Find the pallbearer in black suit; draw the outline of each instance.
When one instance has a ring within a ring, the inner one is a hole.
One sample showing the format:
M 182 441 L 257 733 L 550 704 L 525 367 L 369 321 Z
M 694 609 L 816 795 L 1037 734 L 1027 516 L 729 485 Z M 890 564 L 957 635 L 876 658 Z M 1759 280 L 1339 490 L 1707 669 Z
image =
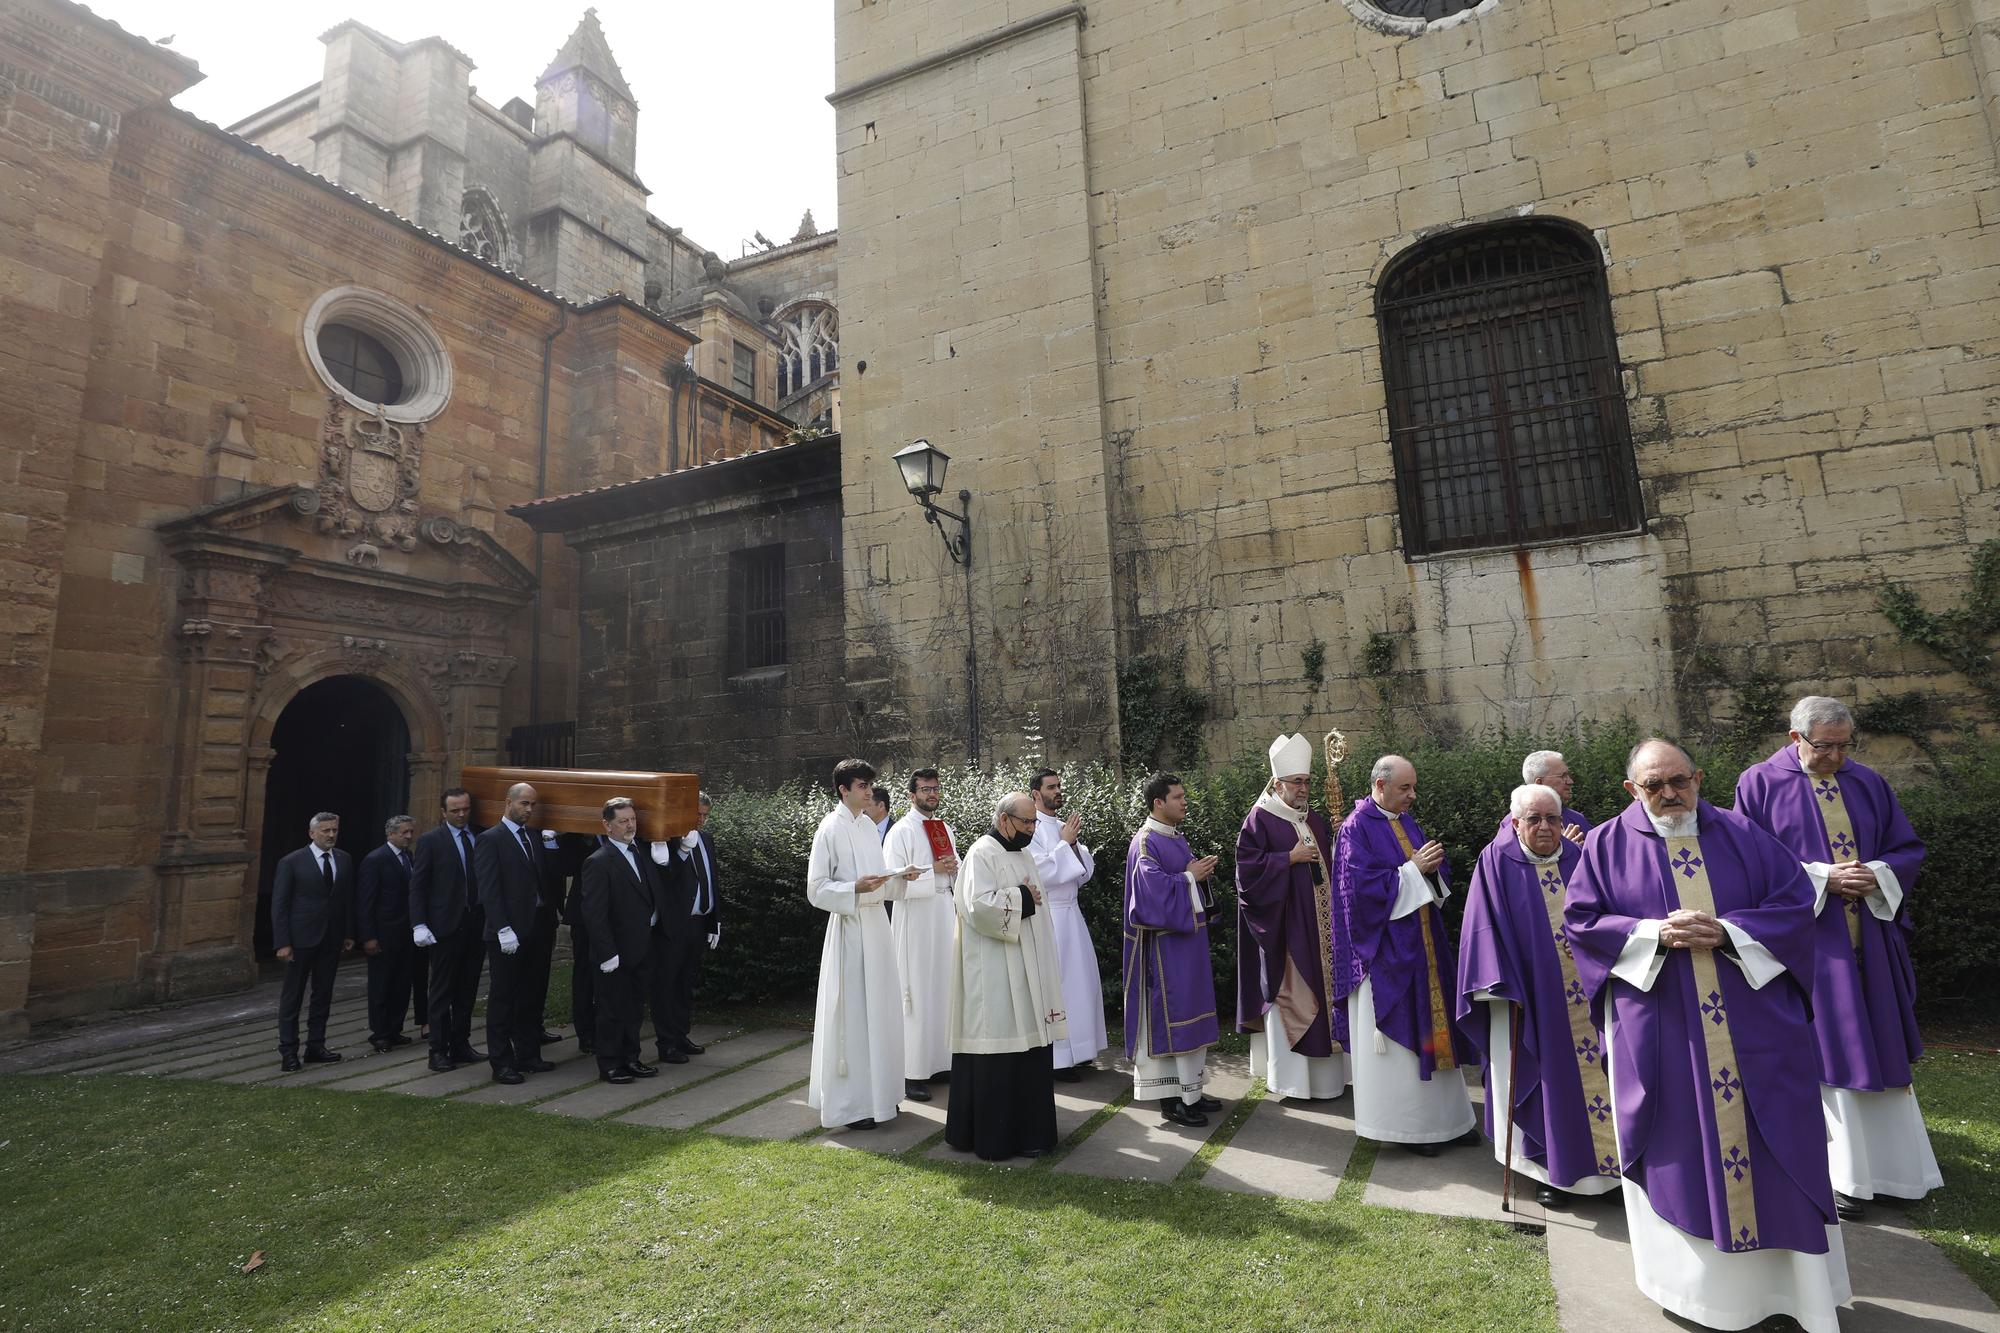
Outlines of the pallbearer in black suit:
M 442 1072 L 486 1057 L 470 1044 L 470 1024 L 484 952 L 484 915 L 479 903 L 474 861 L 475 831 L 470 825 L 471 797 L 463 787 L 453 787 L 441 795 L 442 823 L 416 840 L 412 861 L 409 914 L 414 944 L 429 954 L 428 1009 L 431 1070 Z
M 704 828 L 711 804 L 707 792 L 700 793 L 695 829 L 681 839 L 681 857 L 678 861 L 692 898 L 686 930 L 672 938 L 673 950 L 664 962 L 670 984 L 665 1015 L 666 1030 L 660 1034 L 662 1047 L 685 1055 L 700 1054 L 705 1048 L 691 1040 L 692 1011 L 703 953 L 719 944 L 720 933 L 719 890 L 714 843 Z
M 538 798 L 532 785 L 517 782 L 507 790 L 505 817 L 475 840 L 474 870 L 483 911 L 490 981 L 487 1008 L 488 1057 L 496 1083 L 519 1084 L 526 1073 L 552 1071 L 553 1064 L 540 1058 L 539 998 L 532 994 L 537 920 L 546 875 L 540 833 L 532 824 Z
M 414 818 L 406 814 L 391 817 L 385 824 L 385 843 L 363 858 L 358 871 L 355 936 L 367 958 L 370 1043 L 379 1052 L 411 1043 L 401 1029 L 411 996 L 413 958 L 417 957 L 408 914 L 412 860 L 410 852 L 416 833 Z
M 683 838 L 675 837 L 649 846 L 635 842 L 652 861 L 657 909 L 648 984 L 658 1060 L 677 1065 L 699 1050 L 688 1039 L 690 1001 L 683 998 L 683 979 L 701 942 L 694 916 L 695 881 L 690 852 Z
M 590 965 L 591 953 L 587 926 L 581 914 L 581 871 L 586 859 L 606 841 L 596 834 L 564 833 L 558 839 L 554 856 L 560 877 L 568 886 L 559 920 L 569 928 L 573 963 L 571 970 L 571 1014 L 580 1053 L 592 1054 L 595 1042 L 595 982 L 598 971 Z
M 354 874 L 352 858 L 336 848 L 339 830 L 339 815 L 322 811 L 309 821 L 310 845 L 286 855 L 278 864 L 272 892 L 272 927 L 276 956 L 287 964 L 281 989 L 278 1031 L 282 1068 L 287 1072 L 300 1069 L 298 1022 L 303 997 L 310 983 L 311 997 L 304 1061 L 315 1063 L 337 1063 L 342 1057 L 326 1048 L 325 1035 L 339 954 L 354 947 L 351 933 Z
M 640 1037 L 648 966 L 654 945 L 660 895 L 659 871 L 634 841 L 638 820 L 632 801 L 621 797 L 607 802 L 602 813 L 606 842 L 585 861 L 576 898 L 589 955 L 576 958 L 574 968 L 595 974 L 595 1049 L 602 1081 L 621 1084 L 658 1074 L 657 1067 L 640 1062 Z
M 539 1044 L 545 1045 L 561 1040 L 560 1034 L 550 1031 L 546 1019 L 546 1006 L 554 952 L 565 909 L 570 867 L 562 852 L 559 835 L 554 830 L 540 830 L 542 879 L 538 893 L 539 904 L 535 917 L 534 946 L 530 955 L 530 974 L 527 993 L 533 997 L 528 1018 L 535 1028 Z

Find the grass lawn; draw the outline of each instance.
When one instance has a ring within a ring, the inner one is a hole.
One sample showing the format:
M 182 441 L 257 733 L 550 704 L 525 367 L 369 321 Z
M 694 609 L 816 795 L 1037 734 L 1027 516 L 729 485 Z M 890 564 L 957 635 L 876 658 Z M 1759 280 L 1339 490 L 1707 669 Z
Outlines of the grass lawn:
M 1151 1185 L 902 1160 L 802 1143 L 756 1143 L 400 1096 L 124 1078 L 8 1077 L 0 1088 L 0 1327 L 115 1329 L 913 1328 L 1181 1328 L 1554 1329 L 1554 1305 L 1542 1241 L 1497 1226 L 1361 1207 L 1349 1192 L 1320 1205 L 1238 1197 L 1191 1182 Z M 257 1249 L 266 1263 L 250 1275 L 235 1270 Z
M 1940 1246 L 1990 1296 L 2000 1303 L 2000 1057 L 1991 1053 L 1932 1048 L 1917 1065 L 1916 1089 L 1947 1186 L 1910 1211 L 1909 1218 L 1927 1239 Z

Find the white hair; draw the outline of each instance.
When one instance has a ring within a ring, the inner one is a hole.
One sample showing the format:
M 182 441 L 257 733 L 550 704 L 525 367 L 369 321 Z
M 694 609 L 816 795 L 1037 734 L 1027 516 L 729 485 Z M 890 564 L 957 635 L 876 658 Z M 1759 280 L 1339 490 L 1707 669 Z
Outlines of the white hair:
M 338 813 L 327 811 L 323 811 L 313 815 L 309 821 L 309 831 L 314 828 L 327 823 L 338 823 L 340 818 Z
M 1509 814 L 1514 819 L 1529 813 L 1531 804 L 1545 798 L 1555 809 L 1559 817 L 1563 809 L 1559 794 L 1550 787 L 1536 783 L 1528 783 L 1514 788 L 1510 796 Z
M 1789 728 L 1803 737 L 1811 738 L 1814 726 L 1853 725 L 1853 716 L 1849 708 L 1838 700 L 1827 696 L 1806 696 L 1797 701 L 1790 713 Z
M 1002 814 L 1017 818 L 1027 817 L 1014 815 L 1014 809 L 1019 802 L 1026 801 L 1032 806 L 1033 798 L 1024 791 L 1010 791 L 999 798 L 994 809 L 993 822 L 996 826 Z
M 1681 756 L 1692 773 L 1696 766 L 1691 755 L 1684 747 L 1673 741 L 1662 737 L 1654 736 L 1642 740 L 1629 751 L 1625 769 L 1627 780 L 1634 780 L 1637 767 L 1637 762 L 1642 753 L 1651 747 L 1660 746 L 1670 749 Z
M 407 814 L 400 814 L 389 817 L 385 822 L 384 830 L 385 835 L 392 834 L 402 826 L 415 823 L 414 818 Z
M 1561 752 L 1552 750 L 1536 750 L 1525 757 L 1522 767 L 1522 781 L 1526 784 L 1540 784 L 1552 765 L 1565 761 Z
M 1404 761 L 1399 755 L 1387 754 L 1377 759 L 1369 772 L 1371 784 L 1388 781 L 1394 776 L 1397 764 Z

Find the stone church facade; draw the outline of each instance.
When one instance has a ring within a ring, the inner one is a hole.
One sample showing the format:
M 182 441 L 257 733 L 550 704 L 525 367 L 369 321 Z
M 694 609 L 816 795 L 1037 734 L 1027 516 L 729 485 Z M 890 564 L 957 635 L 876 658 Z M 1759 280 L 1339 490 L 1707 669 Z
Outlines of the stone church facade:
M 636 109 L 591 15 L 544 74 L 533 111 L 495 112 L 468 90 L 466 58 L 437 39 L 404 45 L 349 23 L 328 34 L 328 80 L 230 132 L 175 109 L 168 100 L 201 76 L 193 62 L 62 0 L 0 2 L 0 731 L 0 810 L 12 832 L 0 857 L 0 1038 L 39 1018 L 241 987 L 268 957 L 269 868 L 320 808 L 343 815 L 343 844 L 357 854 L 379 844 L 383 818 L 407 810 L 427 823 L 462 765 L 500 761 L 514 729 L 577 718 L 577 560 L 508 511 L 527 502 L 784 448 L 788 435 L 838 424 L 838 367 L 830 236 L 806 235 L 727 264 L 648 215 L 631 159 Z
M 1874 605 L 1883 579 L 1904 580 L 1935 608 L 1956 604 L 1977 542 L 2000 535 L 2000 5 L 1990 0 L 1110 0 L 1058 6 L 983 0 L 863 0 L 838 6 L 836 70 L 847 414 L 842 487 L 850 674 L 885 753 L 961 735 L 966 597 L 898 481 L 890 455 L 921 436 L 953 455 L 950 481 L 976 497 L 971 631 L 980 649 L 980 709 L 1002 755 L 1034 706 L 1056 755 L 1116 752 L 1118 661 L 1177 661 L 1211 706 L 1211 753 L 1262 743 L 1275 729 L 1367 726 L 1385 688 L 1434 725 L 1556 726 L 1622 712 L 1668 727 L 1706 708 L 1706 686 L 1752 674 L 1863 700 L 1916 688 L 1965 699 L 1965 683 L 1899 640 Z

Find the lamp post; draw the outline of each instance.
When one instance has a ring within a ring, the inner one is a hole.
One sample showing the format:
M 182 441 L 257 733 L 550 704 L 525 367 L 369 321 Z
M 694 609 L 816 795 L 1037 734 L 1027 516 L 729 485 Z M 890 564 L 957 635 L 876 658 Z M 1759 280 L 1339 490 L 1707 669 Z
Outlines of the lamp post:
M 957 492 L 963 512 L 956 513 L 938 506 L 933 498 L 942 492 L 949 456 L 922 438 L 893 455 L 907 489 L 923 508 L 927 521 L 936 529 L 952 562 L 960 566 L 964 574 L 967 612 L 966 667 L 968 702 L 968 743 L 971 762 L 978 764 L 980 752 L 979 706 L 972 576 L 970 502 L 973 496 L 967 488 Z M 959 526 L 956 535 L 947 530 L 944 522 L 947 518 Z

